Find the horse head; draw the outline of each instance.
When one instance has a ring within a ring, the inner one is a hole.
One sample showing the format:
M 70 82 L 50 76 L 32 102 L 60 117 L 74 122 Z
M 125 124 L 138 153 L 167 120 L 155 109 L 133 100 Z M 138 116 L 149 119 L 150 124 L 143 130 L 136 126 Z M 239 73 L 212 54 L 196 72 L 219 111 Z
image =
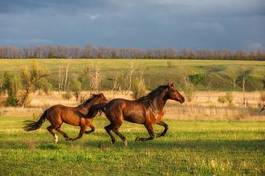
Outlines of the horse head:
M 91 97 L 84 102 L 83 105 L 85 106 L 89 106 L 91 103 L 91 105 L 93 104 L 97 104 L 106 103 L 108 101 L 106 97 L 105 97 L 103 93 L 98 93 L 100 94 L 91 94 Z
M 176 89 L 173 82 L 171 80 L 169 83 L 168 81 L 166 95 L 168 99 L 174 100 L 180 102 L 180 103 L 184 103 L 185 101 L 185 99 L 183 95 L 182 96 L 178 90 L 176 90 Z

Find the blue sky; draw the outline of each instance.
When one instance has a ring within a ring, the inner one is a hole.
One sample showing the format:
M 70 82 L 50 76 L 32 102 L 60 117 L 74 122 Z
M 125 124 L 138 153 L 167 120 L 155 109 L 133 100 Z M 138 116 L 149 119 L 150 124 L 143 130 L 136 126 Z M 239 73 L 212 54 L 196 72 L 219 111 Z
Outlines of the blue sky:
M 208 49 L 221 49 L 226 48 L 234 50 L 241 49 L 265 49 L 265 0 L 159 0 L 55 0 L 0 0 L 0 45 L 13 45 L 21 47 L 50 44 L 55 45 L 59 45 L 84 46 L 89 43 L 96 46 L 115 47 L 152 48 L 179 48 Z

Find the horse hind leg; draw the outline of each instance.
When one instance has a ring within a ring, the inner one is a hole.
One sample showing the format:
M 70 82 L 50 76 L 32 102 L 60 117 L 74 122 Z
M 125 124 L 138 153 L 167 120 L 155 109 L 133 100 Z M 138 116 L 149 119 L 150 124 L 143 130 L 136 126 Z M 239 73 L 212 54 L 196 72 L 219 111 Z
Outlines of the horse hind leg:
M 136 137 L 135 141 L 142 141 L 153 140 L 155 137 L 152 125 L 151 123 L 149 124 L 150 123 L 146 124 L 145 125 L 145 126 L 150 136 L 151 137 L 144 138 L 140 137 Z
M 58 137 L 53 131 L 53 129 L 55 129 L 52 125 L 50 126 L 48 126 L 47 129 L 52 135 L 54 139 L 55 144 L 59 143 L 58 142 Z
M 58 127 L 54 129 L 61 134 L 65 139 L 65 140 L 69 140 L 70 139 L 68 135 L 59 128 L 61 127 Z
M 109 125 L 104 127 L 106 131 L 111 138 L 111 142 L 114 144 L 116 140 L 114 136 L 111 134 L 111 130 L 112 130 L 114 126 L 112 123 Z
M 126 146 L 126 148 L 128 144 L 127 141 L 126 137 L 122 135 L 119 131 L 119 127 L 115 127 L 114 129 L 113 127 L 113 132 L 120 137 L 120 138 L 123 142 L 124 146 Z

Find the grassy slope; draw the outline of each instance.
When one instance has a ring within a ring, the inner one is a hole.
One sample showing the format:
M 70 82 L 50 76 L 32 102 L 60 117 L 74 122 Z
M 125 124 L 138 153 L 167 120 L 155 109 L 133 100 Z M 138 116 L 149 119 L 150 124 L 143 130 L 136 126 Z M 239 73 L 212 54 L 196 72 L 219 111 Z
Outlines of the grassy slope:
M 45 129 L 46 123 L 41 130 L 31 133 L 26 133 L 21 129 L 22 123 L 26 118 L 0 117 L 0 167 L 1 175 L 111 175 L 190 175 L 233 175 L 237 174 L 256 175 L 265 175 L 265 122 L 235 122 L 195 121 L 191 122 L 167 120 L 170 127 L 169 132 L 166 137 L 143 143 L 139 142 L 134 142 L 134 137 L 147 135 L 145 129 L 140 125 L 125 123 L 122 127 L 121 132 L 126 135 L 129 141 L 129 147 L 125 149 L 120 141 L 114 145 L 109 144 L 109 138 L 103 130 L 103 126 L 107 124 L 106 120 L 100 117 L 94 121 L 98 130 L 93 134 L 84 136 L 81 140 L 73 142 L 66 142 L 61 139 L 59 144 L 55 145 L 51 143 L 52 139 Z M 72 136 L 78 134 L 78 129 L 65 125 L 64 130 Z M 156 127 L 155 131 L 161 131 L 161 127 Z
M 213 60 L 137 60 L 115 59 L 76 59 L 72 60 L 62 59 L 42 59 L 37 61 L 41 66 L 47 69 L 52 75 L 48 78 L 55 84 L 57 84 L 58 75 L 58 71 L 59 65 L 66 65 L 68 62 L 70 65 L 70 74 L 77 72 L 78 73 L 84 69 L 88 65 L 95 65 L 100 68 L 104 80 L 103 83 L 103 87 L 110 88 L 112 83 L 107 79 L 115 77 L 116 74 L 124 73 L 128 71 L 132 65 L 137 69 L 135 73 L 139 73 L 143 72 L 144 77 L 149 89 L 152 88 L 157 86 L 157 85 L 165 83 L 166 80 L 173 80 L 175 81 L 184 79 L 180 77 L 183 75 L 189 75 L 201 73 L 205 73 L 209 67 L 217 66 L 218 67 L 222 67 L 225 74 L 230 75 L 236 69 L 243 68 L 253 68 L 251 75 L 259 79 L 263 79 L 265 72 L 265 62 L 257 61 L 243 61 Z M 16 72 L 26 66 L 32 63 L 34 61 L 30 59 L 19 59 L 9 60 L 3 59 L 5 60 L 0 60 L 0 77 L 6 71 Z

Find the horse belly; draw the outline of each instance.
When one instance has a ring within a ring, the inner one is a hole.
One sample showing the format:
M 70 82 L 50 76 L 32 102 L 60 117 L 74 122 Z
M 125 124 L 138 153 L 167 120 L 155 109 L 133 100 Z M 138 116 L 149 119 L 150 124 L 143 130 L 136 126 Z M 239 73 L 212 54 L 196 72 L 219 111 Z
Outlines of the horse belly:
M 77 117 L 77 115 L 73 113 L 69 113 L 65 114 L 62 118 L 64 123 L 71 124 L 69 125 L 79 126 L 80 124 L 80 119 L 81 118 Z
M 125 116 L 124 115 L 124 120 L 134 123 L 142 124 L 145 123 L 145 119 L 142 115 L 136 114 L 130 114 Z

